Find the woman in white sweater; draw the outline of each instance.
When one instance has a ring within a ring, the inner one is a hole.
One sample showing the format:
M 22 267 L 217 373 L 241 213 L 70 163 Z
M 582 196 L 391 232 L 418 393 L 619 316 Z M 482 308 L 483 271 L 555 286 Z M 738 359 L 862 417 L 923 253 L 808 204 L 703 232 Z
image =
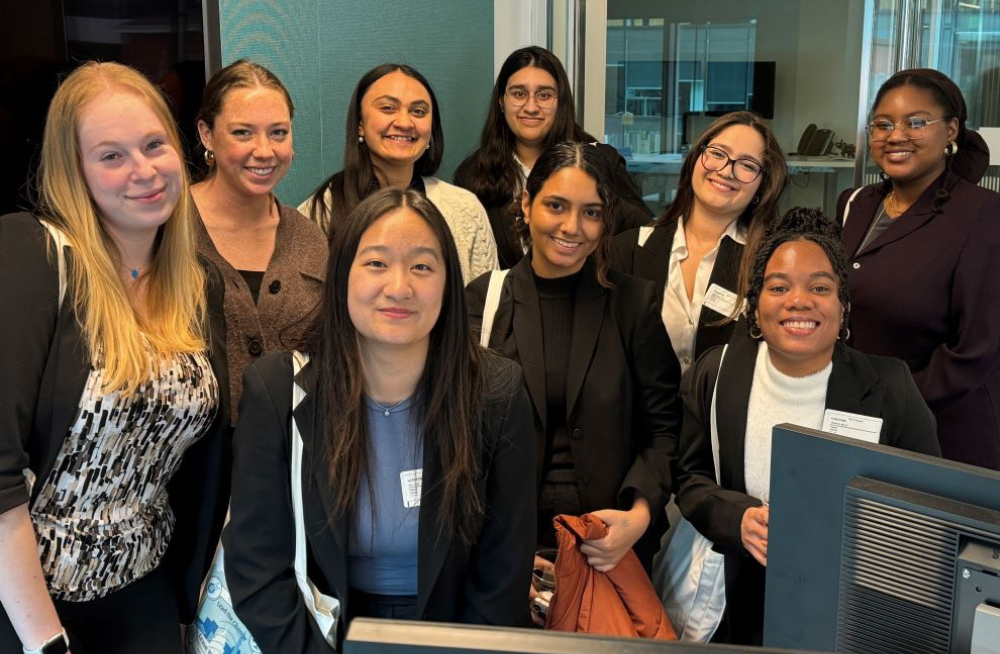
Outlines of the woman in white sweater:
M 764 232 L 760 247 L 753 253 L 748 280 L 737 301 L 746 300 L 746 331 L 737 326 L 729 345 L 708 350 L 685 375 L 682 390 L 684 408 L 676 502 L 685 518 L 725 555 L 727 629 L 716 632 L 722 639 L 741 644 L 762 644 L 764 572 L 767 561 L 768 508 L 772 427 L 783 422 L 823 430 L 832 412 L 848 413 L 870 426 L 880 443 L 940 457 L 933 415 L 924 403 L 906 365 L 902 360 L 865 355 L 843 344 L 849 334 L 848 268 L 837 225 L 818 210 L 795 208 Z M 719 473 L 717 479 L 712 430 L 716 429 Z
M 485 209 L 472 193 L 433 177 L 443 158 L 444 139 L 439 108 L 430 84 L 419 72 L 406 65 L 387 63 L 376 67 L 364 74 L 356 86 L 348 109 L 343 169 L 324 181 L 309 198 L 298 207 L 301 212 L 316 222 L 328 233 L 366 197 L 380 188 L 414 189 L 424 194 L 442 213 L 456 241 L 464 280 L 468 282 L 485 272 L 497 268 L 496 245 Z

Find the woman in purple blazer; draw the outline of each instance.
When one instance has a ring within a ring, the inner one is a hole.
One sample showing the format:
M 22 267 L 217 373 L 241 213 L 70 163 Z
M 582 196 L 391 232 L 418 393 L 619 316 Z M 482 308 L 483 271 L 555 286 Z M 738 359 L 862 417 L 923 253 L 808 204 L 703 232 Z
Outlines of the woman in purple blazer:
M 883 170 L 885 182 L 844 192 L 838 203 L 838 215 L 844 223 L 843 238 L 852 266 L 850 284 L 852 345 L 863 352 L 901 358 L 908 363 L 923 397 L 936 416 L 941 447 L 946 458 L 1000 470 L 1000 195 L 977 185 L 989 164 L 989 152 L 980 135 L 966 129 L 967 108 L 959 88 L 946 76 L 931 69 L 915 69 L 898 72 L 881 86 L 875 100 L 868 129 L 872 158 Z

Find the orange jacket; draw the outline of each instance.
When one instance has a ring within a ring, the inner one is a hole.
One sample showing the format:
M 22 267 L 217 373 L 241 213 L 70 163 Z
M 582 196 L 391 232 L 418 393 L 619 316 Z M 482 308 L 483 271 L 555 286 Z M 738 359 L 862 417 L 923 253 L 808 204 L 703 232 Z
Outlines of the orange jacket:
M 554 519 L 559 547 L 555 570 L 556 590 L 549 606 L 546 629 L 624 637 L 635 637 L 666 640 L 677 640 L 676 635 L 650 580 L 634 552 L 629 551 L 614 569 L 606 573 L 599 572 L 589 565 L 577 546 L 578 540 L 591 540 L 605 538 L 609 528 L 599 519 L 587 514 L 581 517 L 561 515 Z

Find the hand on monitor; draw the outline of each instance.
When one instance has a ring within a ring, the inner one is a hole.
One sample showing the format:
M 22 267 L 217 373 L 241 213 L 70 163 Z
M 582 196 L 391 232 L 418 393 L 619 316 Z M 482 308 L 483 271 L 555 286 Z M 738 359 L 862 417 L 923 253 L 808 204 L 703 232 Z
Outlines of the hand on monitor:
M 766 505 L 759 507 L 752 507 L 746 510 L 741 520 L 741 538 L 744 548 L 763 566 L 767 566 L 767 544 L 769 509 Z

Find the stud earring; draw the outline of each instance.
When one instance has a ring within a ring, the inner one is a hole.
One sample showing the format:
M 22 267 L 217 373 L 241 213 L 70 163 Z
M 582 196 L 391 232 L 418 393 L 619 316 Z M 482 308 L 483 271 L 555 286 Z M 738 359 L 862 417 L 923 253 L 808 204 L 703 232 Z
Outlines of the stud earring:
M 358 143 L 360 144 L 364 143 L 364 137 L 359 135 L 358 138 Z
M 215 159 L 215 152 L 209 149 L 206 149 L 203 156 L 206 164 L 210 166 L 214 165 Z

